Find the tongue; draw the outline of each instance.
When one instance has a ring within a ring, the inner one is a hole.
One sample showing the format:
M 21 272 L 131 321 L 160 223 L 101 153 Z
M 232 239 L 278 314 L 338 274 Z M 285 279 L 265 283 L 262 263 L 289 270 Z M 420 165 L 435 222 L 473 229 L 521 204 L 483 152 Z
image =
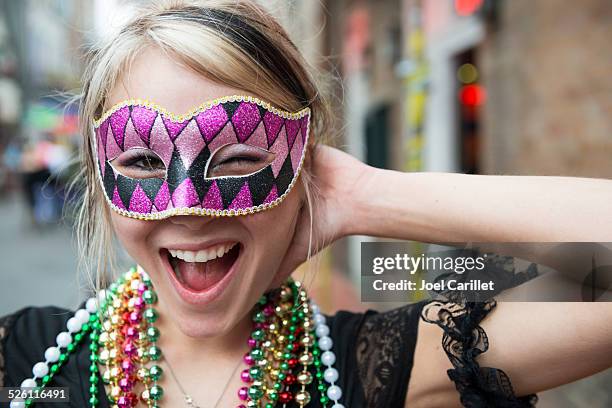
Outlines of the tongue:
M 183 284 L 193 291 L 203 291 L 217 284 L 226 274 L 233 263 L 233 259 L 226 253 L 223 257 L 212 260 L 205 263 L 197 262 L 186 262 L 182 260 L 178 260 L 177 265 Z

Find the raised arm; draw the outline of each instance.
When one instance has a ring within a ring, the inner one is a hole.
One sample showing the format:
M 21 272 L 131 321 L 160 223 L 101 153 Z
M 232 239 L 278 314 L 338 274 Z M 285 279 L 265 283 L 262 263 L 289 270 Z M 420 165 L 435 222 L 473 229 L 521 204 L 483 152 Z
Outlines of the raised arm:
M 314 166 L 319 192 L 316 203 L 313 232 L 315 249 L 321 248 L 340 237 L 353 234 L 442 243 L 459 242 L 535 242 L 612 241 L 612 180 L 562 177 L 491 176 L 433 173 L 406 173 L 372 168 L 337 150 L 324 147 L 319 150 Z M 481 324 L 490 340 L 490 349 L 477 359 L 481 367 L 495 367 L 507 373 L 517 395 L 525 395 L 557 386 L 592 374 L 612 365 L 612 306 L 608 303 L 522 303 L 500 302 L 495 309 Z M 446 372 L 452 365 L 442 348 L 441 339 L 443 332 L 440 327 L 421 321 L 412 378 L 408 392 L 407 407 L 459 407 L 459 395 Z M 290 268 L 304 260 L 310 229 L 309 217 L 303 217 L 290 255 L 283 264 Z
M 612 242 L 612 180 L 564 177 L 470 175 L 447 173 L 409 173 L 373 168 L 334 148 L 320 146 L 314 158 L 313 175 L 315 182 L 313 218 L 311 223 L 308 209 L 304 206 L 292 247 L 283 263 L 282 268 L 292 271 L 305 260 L 311 242 L 314 253 L 346 235 L 364 235 L 436 243 L 469 242 Z M 310 242 L 311 224 L 314 239 Z
M 417 240 L 424 242 L 537 242 L 586 241 L 607 242 L 612 240 L 612 180 L 563 177 L 471 175 L 444 173 L 407 173 L 371 168 L 364 175 L 360 186 L 354 190 L 355 197 L 353 219 L 361 221 L 348 224 L 348 233 Z
M 335 197 L 352 196 L 350 209 L 342 223 L 346 229 L 342 235 L 357 234 L 432 242 L 512 242 L 612 241 L 612 211 L 607 203 L 612 202 L 612 180 L 559 177 L 502 176 L 485 176 L 433 173 L 407 173 L 364 167 L 336 151 L 326 150 L 321 153 L 337 158 L 323 162 L 350 163 L 328 170 L 346 178 L 350 167 L 357 176 L 352 184 L 333 181 L 334 188 L 343 189 L 330 194 Z M 612 305 L 608 303 L 533 303 L 499 302 L 496 308 L 481 324 L 488 337 L 490 348 L 477 359 L 481 367 L 493 367 L 503 370 L 510 378 L 516 395 L 520 396 L 538 392 L 588 376 L 612 366 Z M 453 367 L 442 347 L 442 328 L 421 320 L 412 377 L 405 406 L 413 408 L 461 406 L 455 385 L 448 377 L 447 370 Z

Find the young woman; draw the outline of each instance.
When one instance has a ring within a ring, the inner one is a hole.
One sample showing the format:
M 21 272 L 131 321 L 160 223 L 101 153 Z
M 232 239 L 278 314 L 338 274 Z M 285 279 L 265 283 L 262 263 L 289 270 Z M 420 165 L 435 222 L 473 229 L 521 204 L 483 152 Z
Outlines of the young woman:
M 307 257 L 342 236 L 359 234 L 434 242 L 473 241 L 606 241 L 612 230 L 612 219 L 603 204 L 612 201 L 610 181 L 564 178 L 471 176 L 447 174 L 408 174 L 371 168 L 337 150 L 316 144 L 326 134 L 335 108 L 324 100 L 300 55 L 281 27 L 255 3 L 230 1 L 156 3 L 140 12 L 112 39 L 93 53 L 85 75 L 81 110 L 85 191 L 80 224 L 80 241 L 85 262 L 94 268 L 99 286 L 106 288 L 75 313 L 55 308 L 28 308 L 0 319 L 0 385 L 28 390 L 69 387 L 69 401 L 54 406 L 151 407 L 307 406 L 312 407 L 526 407 L 535 404 L 535 393 L 597 372 L 612 366 L 612 308 L 605 304 L 502 303 L 489 315 L 496 303 L 468 304 L 417 303 L 387 312 L 321 314 L 303 286 L 288 277 Z M 105 283 L 113 233 L 139 266 Z M 9 403 L 12 408 L 35 405 L 27 393 Z

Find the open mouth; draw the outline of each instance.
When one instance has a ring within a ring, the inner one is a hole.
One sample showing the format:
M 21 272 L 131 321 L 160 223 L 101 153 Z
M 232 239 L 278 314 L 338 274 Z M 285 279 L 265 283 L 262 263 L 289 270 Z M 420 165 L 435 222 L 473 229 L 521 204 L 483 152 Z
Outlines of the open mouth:
M 227 275 L 238 258 L 240 254 L 241 246 L 238 242 L 224 242 L 226 243 L 217 244 L 198 251 L 193 251 L 177 249 L 168 249 L 164 250 L 166 256 L 177 280 L 183 287 L 193 292 L 201 292 L 206 291 L 216 285 Z

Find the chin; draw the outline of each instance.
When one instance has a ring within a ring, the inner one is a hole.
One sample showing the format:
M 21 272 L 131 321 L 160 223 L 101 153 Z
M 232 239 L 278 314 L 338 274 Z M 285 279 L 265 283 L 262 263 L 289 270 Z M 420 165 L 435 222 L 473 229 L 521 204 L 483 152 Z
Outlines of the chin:
M 233 317 L 221 312 L 205 313 L 199 313 L 191 311 L 173 311 L 172 319 L 174 323 L 183 334 L 189 337 L 196 338 L 210 338 L 227 334 L 237 323 Z

